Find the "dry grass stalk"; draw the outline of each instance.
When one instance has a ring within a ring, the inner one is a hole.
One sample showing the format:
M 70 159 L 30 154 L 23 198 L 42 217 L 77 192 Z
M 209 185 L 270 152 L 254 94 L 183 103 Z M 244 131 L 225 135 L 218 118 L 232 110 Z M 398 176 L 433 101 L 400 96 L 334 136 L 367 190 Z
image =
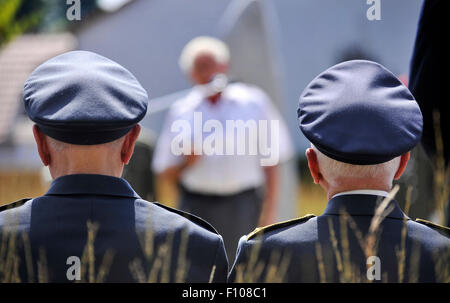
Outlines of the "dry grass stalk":
M 440 216 L 440 224 L 445 225 L 448 220 L 447 215 L 448 211 L 447 211 L 450 192 L 450 168 L 445 166 L 445 162 L 444 147 L 442 133 L 440 127 L 440 112 L 435 110 L 433 113 L 434 128 L 435 132 L 436 156 L 432 159 L 435 168 L 434 175 L 434 192 L 436 207 Z
M 144 236 L 145 237 L 144 242 L 144 254 L 148 262 L 152 259 L 154 252 L 154 233 L 151 220 L 151 216 L 149 214 L 146 219 L 146 228 Z
M 135 281 L 136 281 L 139 283 L 145 283 L 146 281 L 146 276 L 140 259 L 139 258 L 135 258 L 129 265 L 129 269 Z
M 94 243 L 97 232 L 99 228 L 99 225 L 90 221 L 87 221 L 88 237 L 87 247 L 88 269 L 88 279 L 89 283 L 94 283 L 95 281 L 95 256 Z
M 34 272 L 32 258 L 31 247 L 29 238 L 28 233 L 24 232 L 22 232 L 22 237 L 24 245 L 25 256 L 26 266 L 27 270 L 28 282 L 33 283 L 34 281 Z
M 96 283 L 103 283 L 105 280 L 107 276 L 114 257 L 114 253 L 113 250 L 107 249 L 104 255 L 102 260 L 102 264 L 100 265 L 96 280 Z
M 292 256 L 291 252 L 287 252 L 285 256 L 281 259 L 280 265 L 278 270 L 277 279 L 276 281 L 279 282 L 283 282 L 290 264 L 292 257 Z
M 213 265 L 210 275 L 208 283 L 212 283 L 213 281 L 216 269 L 216 265 Z
M 316 242 L 316 246 L 315 248 L 316 252 L 316 256 L 318 265 L 320 282 L 322 283 L 326 283 L 326 279 L 325 268 L 324 263 L 323 256 L 320 243 L 318 242 Z
M 174 241 L 173 243 L 174 237 L 174 232 L 169 232 L 167 235 L 167 249 L 165 254 L 164 255 L 164 259 L 162 271 L 161 281 L 162 283 L 166 283 L 170 282 L 170 275 L 171 263 L 173 247 Z
M 409 278 L 410 278 L 408 282 L 411 283 L 416 283 L 418 282 L 419 274 L 420 252 L 421 243 L 416 241 L 413 244 L 412 252 L 410 258 L 410 263 Z
M 158 248 L 158 251 L 157 256 L 150 271 L 150 273 L 147 280 L 148 283 L 154 283 L 158 282 L 158 275 L 162 267 L 164 257 L 167 252 L 169 246 L 165 243 Z
M 366 240 L 366 247 L 365 256 L 376 256 L 376 251 L 378 235 L 380 232 L 380 226 L 385 217 L 392 211 L 394 206 L 389 204 L 393 199 L 399 190 L 399 186 L 395 185 L 388 195 L 377 208 L 374 216 L 370 224 L 369 231 Z
M 406 244 L 407 228 L 407 224 L 408 218 L 404 218 L 403 220 L 403 224 L 401 234 L 401 239 L 400 248 L 396 247 L 396 253 L 398 261 L 398 279 L 401 284 L 404 280 L 406 260 Z M 412 190 L 413 189 L 410 185 L 407 190 L 405 206 L 405 210 L 404 211 L 406 215 L 408 215 L 411 204 Z
M 450 283 L 450 249 L 447 249 L 434 254 L 433 257 L 435 266 L 436 282 L 443 283 Z
M 187 253 L 188 241 L 189 233 L 186 227 L 182 230 L 181 237 L 181 241 L 178 256 L 176 272 L 175 277 L 175 282 L 177 283 L 181 283 L 185 281 L 188 270 L 189 265 L 189 261 L 187 259 Z M 210 280 L 211 282 L 211 277 Z
M 339 280 L 342 281 L 344 280 L 343 272 L 344 272 L 342 259 L 335 232 L 333 226 L 333 222 L 331 218 L 329 216 L 328 221 L 328 223 L 330 235 L 330 238 L 335 256 L 337 268 L 339 275 Z
M 267 283 L 279 283 L 283 282 L 284 278 L 286 275 L 291 260 L 291 256 L 290 252 L 285 252 L 284 255 L 278 250 L 274 250 L 271 254 L 268 263 L 266 267 L 266 276 L 264 280 Z M 262 261 L 258 267 L 257 265 L 259 275 L 262 275 L 259 272 L 259 268 L 264 269 Z
M 258 236 L 255 240 L 255 245 L 252 246 L 250 252 L 249 260 L 247 264 L 243 270 L 243 281 L 241 282 L 245 282 L 250 283 L 258 279 L 259 275 L 258 274 L 259 271 L 263 272 L 262 271 L 258 265 L 258 258 L 262 243 L 262 238 Z
M 38 266 L 38 282 L 41 283 L 47 283 L 49 282 L 48 275 L 48 268 L 46 255 L 45 250 L 43 247 L 40 247 L 39 250 L 39 259 L 37 264 Z

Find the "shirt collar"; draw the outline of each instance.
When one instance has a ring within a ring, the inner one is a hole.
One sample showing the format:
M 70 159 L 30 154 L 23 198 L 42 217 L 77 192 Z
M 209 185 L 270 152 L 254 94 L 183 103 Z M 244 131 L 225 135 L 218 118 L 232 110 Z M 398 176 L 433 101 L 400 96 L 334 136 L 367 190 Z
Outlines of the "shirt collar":
M 75 174 L 71 175 L 67 175 L 59 177 L 52 182 L 49 189 L 45 195 L 78 195 L 82 194 L 91 195 L 106 195 L 136 198 L 140 198 L 138 194 L 134 191 L 128 182 L 124 179 L 111 176 L 92 174 Z
M 370 195 L 374 195 L 378 196 L 387 197 L 389 193 L 385 191 L 380 190 L 362 189 L 360 190 L 354 190 L 342 192 L 335 194 L 332 198 L 343 195 L 361 194 Z
M 345 194 L 341 195 L 334 195 L 329 201 L 323 215 L 341 215 L 345 213 L 354 216 L 374 216 L 377 209 L 384 199 L 385 196 L 365 194 Z M 386 208 L 387 209 L 391 208 L 392 209 L 386 216 L 387 218 L 402 219 L 409 219 L 401 209 L 395 200 L 391 200 Z

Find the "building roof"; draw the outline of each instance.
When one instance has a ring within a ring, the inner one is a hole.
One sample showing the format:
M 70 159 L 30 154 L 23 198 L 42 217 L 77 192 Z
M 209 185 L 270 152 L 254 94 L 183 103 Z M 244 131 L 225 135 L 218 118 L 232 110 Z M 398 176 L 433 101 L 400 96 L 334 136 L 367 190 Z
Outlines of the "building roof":
M 61 34 L 32 34 L 22 35 L 8 44 L 4 49 L 0 50 L 0 140 L 0 144 L 5 142 L 9 137 L 13 130 L 15 122 L 18 112 L 21 108 L 21 97 L 23 84 L 30 73 L 40 64 L 44 61 L 58 54 L 75 49 L 76 45 L 76 40 L 74 36 L 67 33 Z

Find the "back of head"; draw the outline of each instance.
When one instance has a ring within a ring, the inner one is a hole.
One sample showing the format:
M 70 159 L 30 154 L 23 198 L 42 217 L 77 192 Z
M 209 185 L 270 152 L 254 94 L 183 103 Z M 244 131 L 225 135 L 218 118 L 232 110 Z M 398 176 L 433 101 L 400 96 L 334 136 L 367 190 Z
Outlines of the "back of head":
M 23 95 L 25 109 L 29 117 L 46 135 L 62 142 L 80 145 L 92 145 L 105 143 L 116 140 L 129 132 L 146 114 L 148 101 L 148 96 L 145 90 L 131 73 L 119 64 L 109 59 L 94 53 L 85 51 L 72 51 L 55 57 L 38 66 L 30 75 L 24 84 Z
M 361 165 L 351 164 L 332 159 L 321 152 L 313 145 L 312 147 L 316 153 L 321 173 L 328 182 L 332 182 L 336 184 L 352 182 L 351 180 L 368 180 L 379 181 L 383 184 L 387 184 L 391 185 L 400 164 L 400 156 L 386 162 L 369 165 Z
M 354 60 L 341 63 L 330 68 L 317 76 L 305 89 L 301 95 L 298 110 L 299 125 L 302 132 L 311 143 L 324 154 L 333 159 L 350 164 L 363 165 L 377 164 L 389 161 L 411 150 L 418 142 L 422 134 L 423 120 L 419 106 L 406 86 L 394 75 L 383 66 L 374 62 L 362 60 Z
M 126 69 L 114 61 L 94 53 L 85 51 L 73 51 L 54 57 L 37 67 L 30 75 L 24 84 L 23 97 L 26 112 L 35 125 L 34 131 L 39 153 L 44 163 L 57 171 L 95 173 L 100 166 L 106 166 L 116 164 L 121 165 L 120 159 L 124 152 L 120 150 L 124 142 L 131 143 L 125 139 L 131 134 L 133 141 L 139 132 L 137 124 L 146 115 L 148 100 L 147 93 L 134 76 Z M 126 146 L 127 154 L 131 150 L 134 143 Z M 118 175 L 120 169 L 115 169 L 114 175 Z
M 313 145 L 314 156 L 307 159 L 317 161 L 319 167 L 312 165 L 317 177 L 315 181 L 323 186 L 332 195 L 333 190 L 372 189 L 390 190 L 393 180 L 401 175 L 409 158 L 409 151 L 419 142 L 422 132 L 422 115 L 418 105 L 413 96 L 400 80 L 384 67 L 377 63 L 363 60 L 354 60 L 341 63 L 326 70 L 313 79 L 300 96 L 298 111 L 299 125 L 302 132 Z M 322 175 L 324 183 L 319 182 Z

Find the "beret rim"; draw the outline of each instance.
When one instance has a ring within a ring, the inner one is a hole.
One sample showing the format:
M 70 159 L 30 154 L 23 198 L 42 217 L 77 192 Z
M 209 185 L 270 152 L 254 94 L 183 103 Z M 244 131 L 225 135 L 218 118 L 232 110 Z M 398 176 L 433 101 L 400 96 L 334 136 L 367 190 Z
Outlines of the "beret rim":
M 36 124 L 37 126 L 43 133 L 52 138 L 62 142 L 77 145 L 95 145 L 108 143 L 118 139 L 126 135 L 134 126 L 134 125 L 124 128 L 113 130 L 105 130 L 101 131 L 97 130 L 93 130 L 90 132 L 86 132 L 85 130 L 79 131 L 69 131 L 58 129 L 49 128 L 44 125 Z
M 94 121 L 70 121 L 71 126 L 75 126 L 78 128 L 86 128 L 91 129 L 92 127 L 96 127 L 96 131 L 104 131 L 121 129 L 136 125 L 144 118 L 146 114 L 146 109 L 145 111 L 134 119 L 134 120 L 119 122 L 112 121 L 102 122 L 98 120 Z M 40 119 L 29 114 L 28 113 L 29 118 L 34 122 L 39 125 L 44 126 L 48 128 L 53 128 L 70 132 L 70 128 L 58 127 L 67 125 L 67 121 L 54 121 L 47 119 Z M 100 126 L 102 129 L 98 130 Z M 74 130 L 75 132 L 78 130 Z
M 403 154 L 403 153 L 392 155 L 376 155 L 378 156 L 370 155 L 354 154 L 350 156 L 343 153 L 331 152 L 328 148 L 328 150 L 318 145 L 313 143 L 316 148 L 322 153 L 328 157 L 337 161 L 349 164 L 356 165 L 374 165 L 384 163 L 389 161 Z

